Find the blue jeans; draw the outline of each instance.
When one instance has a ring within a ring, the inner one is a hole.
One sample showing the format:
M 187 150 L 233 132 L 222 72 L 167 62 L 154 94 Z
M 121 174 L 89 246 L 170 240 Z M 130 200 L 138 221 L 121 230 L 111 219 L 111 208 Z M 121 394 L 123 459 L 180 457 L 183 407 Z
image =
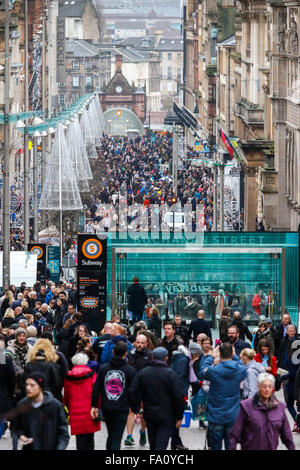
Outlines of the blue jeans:
M 225 442 L 225 449 L 230 450 L 229 434 L 235 422 L 233 422 L 226 424 L 221 424 L 209 422 L 208 425 L 208 445 L 211 450 L 222 450 L 223 438 Z

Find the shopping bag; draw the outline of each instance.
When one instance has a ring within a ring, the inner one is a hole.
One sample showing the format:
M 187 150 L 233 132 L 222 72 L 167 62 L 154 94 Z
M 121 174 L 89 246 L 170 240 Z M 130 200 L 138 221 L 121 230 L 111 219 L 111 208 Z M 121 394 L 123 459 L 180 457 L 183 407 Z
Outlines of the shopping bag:
M 192 407 L 190 402 L 188 400 L 187 404 L 187 408 L 184 411 L 184 416 L 181 425 L 181 427 L 189 428 L 190 426 L 191 419 L 192 413 Z
M 195 421 L 199 420 L 204 421 L 206 420 L 206 414 L 207 406 L 208 394 L 204 392 L 202 388 L 200 388 L 197 394 L 193 397 L 191 401 L 192 409 L 192 419 Z

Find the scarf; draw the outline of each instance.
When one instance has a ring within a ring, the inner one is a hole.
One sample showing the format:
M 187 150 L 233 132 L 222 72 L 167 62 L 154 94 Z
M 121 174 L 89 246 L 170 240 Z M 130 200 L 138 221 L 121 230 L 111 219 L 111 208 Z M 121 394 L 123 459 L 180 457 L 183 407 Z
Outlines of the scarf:
M 27 361 L 26 357 L 29 348 L 27 343 L 22 346 L 20 345 L 16 342 L 15 344 L 14 361 L 19 364 L 24 370 L 25 365 Z

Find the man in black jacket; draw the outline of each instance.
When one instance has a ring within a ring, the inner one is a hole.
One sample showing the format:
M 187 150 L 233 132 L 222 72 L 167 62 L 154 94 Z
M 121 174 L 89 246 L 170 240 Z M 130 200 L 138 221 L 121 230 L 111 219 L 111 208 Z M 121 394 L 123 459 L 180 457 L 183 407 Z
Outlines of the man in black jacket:
M 291 324 L 291 320 L 290 316 L 287 312 L 282 315 L 282 320 L 281 324 L 276 327 L 275 332 L 274 338 L 275 346 L 275 350 L 274 354 L 276 358 L 278 358 L 280 353 L 280 349 L 282 341 L 286 335 L 288 325 Z
M 182 324 L 182 319 L 181 315 L 177 314 L 176 314 L 174 319 L 175 327 L 175 333 L 176 335 L 181 337 L 183 341 L 185 346 L 188 346 L 189 340 L 188 331 L 187 327 Z
M 230 327 L 231 325 L 235 325 L 239 328 L 240 336 L 239 336 L 242 341 L 245 341 L 245 335 L 251 342 L 253 338 L 253 337 L 247 325 L 242 320 L 241 315 L 239 311 L 235 311 L 233 314 L 233 318 L 231 324 L 230 322 Z
M 27 397 L 21 400 L 13 412 L 15 415 L 13 422 L 13 427 L 22 444 L 28 449 L 37 450 L 65 450 L 69 441 L 68 426 L 65 412 L 61 403 L 53 397 L 51 393 L 45 390 L 46 378 L 41 372 L 35 371 L 27 376 L 26 383 L 26 393 Z
M 138 372 L 133 382 L 129 392 L 129 399 L 132 411 L 135 413 L 140 413 L 141 403 L 143 403 L 143 416 L 146 422 L 150 446 L 150 450 L 166 450 L 175 425 L 179 429 L 183 416 L 185 403 L 184 402 L 184 393 L 177 375 L 174 371 L 169 368 L 167 364 L 168 354 L 167 349 L 160 347 L 153 350 L 153 360 L 151 364 Z
M 190 339 L 193 333 L 193 341 L 197 343 L 197 336 L 201 333 L 206 334 L 212 341 L 212 337 L 210 328 L 209 323 L 203 318 L 205 318 L 205 314 L 204 310 L 199 310 L 197 314 L 197 320 L 193 320 L 190 325 L 188 333 L 189 339 Z
M 101 396 L 101 406 L 107 429 L 108 435 L 106 445 L 106 450 L 120 450 L 122 437 L 127 420 L 129 409 L 128 391 L 136 372 L 134 368 L 128 365 L 125 359 L 127 355 L 127 344 L 122 341 L 118 341 L 113 350 L 113 357 L 111 361 L 102 365 L 99 370 L 96 381 L 93 388 L 91 404 L 91 415 L 92 419 L 97 419 L 98 415 L 98 410 L 97 406 L 100 394 Z
M 145 290 L 143 286 L 139 282 L 139 278 L 135 276 L 133 279 L 133 283 L 127 290 L 127 295 L 129 296 L 128 303 L 128 311 L 131 311 L 133 315 L 133 323 L 142 320 L 142 318 L 145 306 L 147 303 L 147 298 Z
M 168 354 L 168 365 L 170 365 L 172 360 L 172 353 L 177 350 L 180 343 L 176 337 L 175 334 L 175 327 L 173 323 L 171 322 L 165 322 L 164 327 L 164 333 L 165 335 L 161 342 L 161 346 L 165 348 L 167 350 Z

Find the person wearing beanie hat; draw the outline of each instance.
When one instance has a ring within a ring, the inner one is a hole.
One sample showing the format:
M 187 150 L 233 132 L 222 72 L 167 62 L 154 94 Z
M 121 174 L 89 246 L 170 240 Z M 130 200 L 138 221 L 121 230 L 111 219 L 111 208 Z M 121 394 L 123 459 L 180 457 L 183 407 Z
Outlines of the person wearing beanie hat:
M 179 429 L 185 408 L 184 393 L 177 375 L 172 369 L 168 367 L 168 352 L 166 348 L 158 347 L 153 350 L 153 360 L 150 365 L 139 371 L 135 377 L 129 391 L 129 401 L 131 410 L 138 415 L 141 413 L 141 405 L 143 402 L 143 410 L 142 415 L 145 420 L 148 432 L 150 450 L 166 450 L 171 436 L 175 427 Z
M 153 359 L 156 360 L 165 361 L 168 356 L 168 352 L 166 348 L 162 347 L 157 347 L 152 351 Z
M 201 346 L 197 343 L 193 342 L 191 342 L 188 349 L 192 356 L 198 356 L 198 357 L 202 354 L 202 350 Z
M 18 402 L 16 409 L 11 412 L 11 417 L 13 421 L 13 428 L 22 445 L 28 450 L 65 450 L 69 441 L 68 426 L 65 412 L 61 403 L 52 396 L 51 392 L 45 390 L 46 384 L 46 377 L 41 371 L 35 371 L 28 374 L 26 381 L 26 397 Z

